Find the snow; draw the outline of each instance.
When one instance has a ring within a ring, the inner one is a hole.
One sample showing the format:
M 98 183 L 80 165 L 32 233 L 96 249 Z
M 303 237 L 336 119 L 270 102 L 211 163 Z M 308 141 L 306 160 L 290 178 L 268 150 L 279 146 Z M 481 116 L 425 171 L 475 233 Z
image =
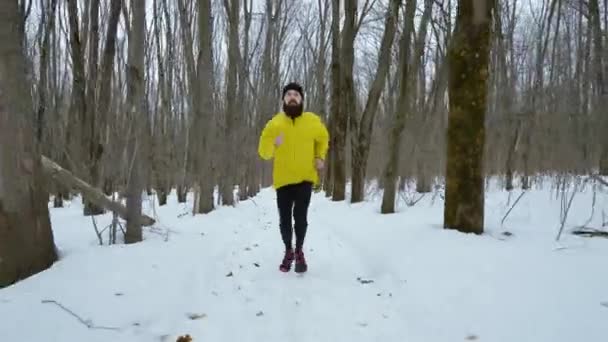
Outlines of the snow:
M 59 209 L 51 208 L 51 218 L 61 257 L 51 268 L 0 291 L 0 340 L 38 342 L 175 341 L 178 335 L 190 334 L 194 341 L 421 341 L 564 342 L 568 341 L 603 342 L 608 340 L 608 239 L 579 237 L 569 231 L 585 223 L 591 215 L 593 192 L 589 187 L 574 197 L 564 231 L 558 243 L 555 239 L 560 226 L 561 199 L 549 182 L 526 193 L 501 226 L 501 220 L 521 191 L 504 192 L 495 181 L 486 196 L 486 234 L 478 236 L 442 229 L 443 202 L 439 193 L 427 194 L 413 206 L 406 206 L 400 198 L 398 214 L 380 215 L 381 194 L 373 190 L 365 203 L 332 202 L 320 193 L 314 193 L 309 215 L 309 228 L 305 247 L 310 272 L 302 275 L 277 271 L 282 254 L 274 190 L 265 189 L 253 199 L 237 203 L 237 208 L 223 207 L 207 215 L 189 216 L 192 201 L 178 205 L 174 193 L 166 206 L 159 207 L 146 200 L 145 211 L 159 220 L 153 231 L 145 229 L 145 242 L 132 245 L 99 246 L 90 217 L 82 217 L 82 204 L 78 198 Z M 608 212 L 608 192 L 598 190 L 593 218 L 588 226 L 601 227 L 603 210 Z M 110 214 L 96 217 L 100 229 L 109 224 Z M 420 195 L 410 191 L 406 196 L 418 199 Z

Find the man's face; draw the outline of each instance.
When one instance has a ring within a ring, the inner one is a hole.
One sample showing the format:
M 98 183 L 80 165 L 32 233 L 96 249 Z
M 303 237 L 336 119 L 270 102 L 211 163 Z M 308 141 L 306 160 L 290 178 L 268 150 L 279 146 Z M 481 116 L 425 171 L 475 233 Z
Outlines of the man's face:
M 294 90 L 291 90 L 287 91 L 283 99 L 285 104 L 289 105 L 289 106 L 302 104 L 301 103 L 302 99 L 300 94 L 298 91 Z

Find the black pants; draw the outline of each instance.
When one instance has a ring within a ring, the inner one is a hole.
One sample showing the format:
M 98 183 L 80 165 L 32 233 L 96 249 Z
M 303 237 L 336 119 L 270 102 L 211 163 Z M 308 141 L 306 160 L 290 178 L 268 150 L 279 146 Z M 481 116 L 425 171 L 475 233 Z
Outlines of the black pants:
M 277 202 L 280 219 L 280 228 L 282 239 L 287 250 L 292 247 L 292 238 L 293 230 L 295 230 L 296 240 L 296 248 L 302 248 L 304 241 L 308 224 L 307 219 L 307 214 L 312 192 L 312 182 L 304 182 L 296 184 L 287 185 L 277 189 Z M 292 213 L 295 223 L 292 229 Z

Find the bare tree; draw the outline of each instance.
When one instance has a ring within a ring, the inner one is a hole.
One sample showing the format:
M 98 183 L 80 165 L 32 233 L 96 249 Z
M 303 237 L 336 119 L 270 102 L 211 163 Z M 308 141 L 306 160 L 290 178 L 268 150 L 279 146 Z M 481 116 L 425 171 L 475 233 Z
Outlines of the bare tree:
M 96 105 L 97 110 L 95 114 L 97 124 L 95 125 L 94 130 L 95 134 L 92 138 L 93 145 L 97 145 L 97 149 L 93 148 L 96 153 L 91 154 L 92 158 L 91 162 L 92 184 L 95 186 L 101 186 L 102 177 L 106 177 L 106 184 L 112 183 L 107 180 L 108 176 L 103 174 L 103 168 L 102 159 L 103 155 L 110 155 L 109 145 L 105 138 L 110 125 L 109 117 L 110 113 L 111 93 L 112 89 L 111 84 L 114 72 L 114 63 L 116 52 L 116 40 L 121 9 L 122 0 L 111 0 L 110 7 L 110 17 L 108 23 L 105 39 L 105 45 L 100 66 L 101 70 L 98 94 Z
M 337 133 L 337 122 L 342 116 L 342 107 L 340 99 L 341 78 L 340 51 L 341 40 L 340 33 L 340 0 L 332 0 L 331 44 L 331 94 L 329 124 L 330 139 L 329 160 L 327 172 L 328 178 L 325 183 L 326 192 L 331 195 L 333 200 L 345 200 L 345 174 L 344 166 L 337 165 L 338 154 L 338 150 L 342 148 L 339 144 L 345 144 L 345 139 L 344 134 Z M 337 182 L 341 183 L 336 185 Z
M 200 188 L 196 205 L 194 209 L 196 213 L 209 213 L 213 208 L 213 193 L 214 189 L 213 176 L 213 170 L 211 167 L 211 158 L 209 158 L 211 151 L 210 145 L 212 140 L 210 139 L 214 102 L 213 91 L 214 93 L 213 55 L 212 35 L 213 29 L 212 25 L 211 0 L 199 0 L 198 4 L 199 16 L 198 20 L 199 40 L 199 53 L 197 63 L 198 86 L 199 92 L 196 96 L 200 99 L 200 103 L 197 114 L 199 121 L 198 127 L 199 137 L 199 141 L 198 158 L 199 162 L 197 170 L 200 174 L 199 183 Z
M 344 0 L 344 7 L 345 17 L 340 39 L 340 45 L 339 55 L 332 53 L 332 58 L 340 58 L 340 62 L 335 61 L 331 63 L 337 63 L 339 83 L 333 86 L 335 90 L 339 91 L 332 96 L 332 101 L 338 102 L 337 109 L 333 114 L 335 117 L 332 127 L 335 131 L 331 132 L 335 136 L 333 148 L 334 151 L 332 164 L 333 180 L 333 201 L 340 201 L 345 199 L 346 181 L 346 140 L 348 132 L 348 118 L 350 113 L 356 110 L 356 96 L 354 86 L 353 74 L 354 60 L 354 43 L 357 31 L 357 25 L 356 16 L 358 4 L 356 0 Z M 339 5 L 334 1 L 334 7 Z M 335 89 L 336 85 L 340 88 Z
M 224 5 L 228 21 L 228 48 L 227 50 L 228 58 L 226 74 L 226 101 L 223 126 L 223 149 L 225 152 L 223 163 L 222 178 L 220 182 L 220 192 L 223 205 L 234 205 L 234 197 L 233 193 L 236 180 L 236 174 L 235 170 L 238 160 L 238 156 L 236 152 L 235 145 L 236 144 L 234 130 L 236 124 L 235 120 L 238 116 L 236 112 L 238 109 L 236 96 L 237 94 L 237 79 L 239 67 L 238 63 L 240 59 L 239 27 L 240 11 L 240 0 L 224 0 Z
M 402 133 L 405 126 L 408 115 L 406 114 L 411 110 L 410 77 L 411 77 L 409 64 L 411 53 L 411 38 L 414 28 L 414 18 L 416 6 L 416 0 L 406 1 L 404 28 L 400 42 L 400 79 L 398 103 L 390 132 L 388 143 L 388 159 L 384 169 L 382 186 L 384 186 L 383 198 L 381 208 L 381 213 L 391 213 L 395 211 L 396 183 L 398 172 L 399 151 L 400 151 Z
M 599 166 L 600 175 L 608 175 L 608 139 L 606 129 L 608 126 L 608 115 L 606 115 L 606 109 L 608 105 L 608 86 L 605 77 L 608 77 L 608 60 L 604 59 L 605 52 L 604 51 L 603 35 L 601 29 L 601 18 L 598 0 L 589 0 L 589 8 L 590 24 L 592 28 L 594 39 L 594 48 L 595 66 L 594 70 L 597 93 L 597 100 L 593 110 L 598 113 L 601 130 L 598 133 L 601 138 L 599 142 L 600 157 Z M 603 115 L 599 113 L 603 110 Z M 604 30 L 608 30 L 607 26 Z
M 376 73 L 368 95 L 366 105 L 360 120 L 354 113 L 350 116 L 351 126 L 352 170 L 352 185 L 351 202 L 356 203 L 364 200 L 364 185 L 374 119 L 378 109 L 378 105 L 380 96 L 386 83 L 385 81 L 389 71 L 391 53 L 401 1 L 391 0 L 386 15 L 385 28 L 380 48 L 378 60 L 378 68 Z

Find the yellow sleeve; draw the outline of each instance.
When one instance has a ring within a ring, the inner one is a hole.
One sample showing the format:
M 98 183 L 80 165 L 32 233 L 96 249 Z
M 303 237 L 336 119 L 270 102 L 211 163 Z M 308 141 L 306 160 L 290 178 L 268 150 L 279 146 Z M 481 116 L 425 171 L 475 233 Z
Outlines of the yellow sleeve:
M 325 125 L 318 116 L 317 118 L 317 124 L 315 128 L 315 157 L 320 159 L 325 160 L 328 148 L 329 142 L 329 134 L 327 129 Z
M 273 157 L 275 148 L 274 141 L 277 135 L 275 126 L 274 122 L 271 118 L 267 123 L 262 131 L 259 142 L 258 148 L 258 152 L 260 157 L 265 160 L 269 160 Z

